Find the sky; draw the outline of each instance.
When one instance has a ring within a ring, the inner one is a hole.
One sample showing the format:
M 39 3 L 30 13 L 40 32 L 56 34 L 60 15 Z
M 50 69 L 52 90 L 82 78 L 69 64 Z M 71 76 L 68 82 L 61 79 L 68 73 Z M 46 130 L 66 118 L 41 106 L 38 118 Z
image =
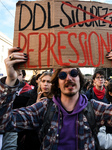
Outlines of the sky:
M 0 0 L 0 32 L 1 32 L 6 35 L 6 36 L 12 40 L 13 40 L 14 28 L 15 13 L 16 7 L 16 3 L 19 1 L 17 0 Z M 112 0 L 94 0 L 94 1 L 95 1 L 99 2 L 112 4 Z M 87 68 L 87 73 L 89 73 L 93 72 L 91 69 Z M 85 74 L 85 69 L 83 69 L 84 71 Z M 88 0 L 85 1 L 90 1 L 91 0 Z M 30 1 L 28 0 L 26 0 L 28 1 Z M 83 1 L 85 0 L 81 0 Z M 30 0 L 31 1 L 33 0 Z

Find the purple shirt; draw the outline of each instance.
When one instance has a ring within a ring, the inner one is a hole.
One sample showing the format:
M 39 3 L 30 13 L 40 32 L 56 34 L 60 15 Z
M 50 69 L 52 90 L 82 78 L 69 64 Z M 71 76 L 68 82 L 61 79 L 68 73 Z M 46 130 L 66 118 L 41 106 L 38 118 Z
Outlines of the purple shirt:
M 55 105 L 58 105 L 59 110 L 62 111 L 63 117 L 63 122 L 61 132 L 59 134 L 59 141 L 58 150 L 73 150 L 77 149 L 78 142 L 77 144 L 78 138 L 77 139 L 78 133 L 78 128 L 76 122 L 77 120 L 78 122 L 78 113 L 84 109 L 86 107 L 87 103 L 87 99 L 81 95 L 80 95 L 79 99 L 72 113 L 68 113 L 63 107 L 61 103 L 61 101 L 58 97 L 57 100 L 53 97 L 53 101 L 57 104 Z

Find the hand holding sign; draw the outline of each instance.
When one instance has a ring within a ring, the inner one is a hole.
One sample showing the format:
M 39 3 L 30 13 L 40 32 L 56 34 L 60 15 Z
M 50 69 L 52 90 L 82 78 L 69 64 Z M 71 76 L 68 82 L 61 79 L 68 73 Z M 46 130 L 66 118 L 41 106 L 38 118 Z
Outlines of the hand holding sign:
M 112 51 L 110 52 L 105 56 L 110 60 L 112 60 Z
M 52 0 L 53 1 L 38 1 L 40 2 L 35 1 L 33 2 L 23 1 L 17 2 L 15 23 L 14 42 L 14 46 L 18 46 L 22 48 L 22 52 L 28 53 L 29 59 L 26 64 L 22 65 L 21 64 L 21 68 L 30 69 L 39 69 L 58 68 L 63 66 L 88 67 L 112 67 L 112 65 L 105 57 L 106 53 L 110 52 L 112 48 L 112 9 L 111 4 L 100 3 L 96 2 L 85 2 L 76 1 L 64 2 Z
M 17 79 L 17 73 L 14 66 L 19 63 L 20 64 L 21 62 L 21 64 L 25 63 L 28 59 L 28 58 L 25 53 L 18 52 L 22 50 L 19 48 L 14 48 L 16 47 L 9 49 L 8 53 L 8 57 L 5 59 L 5 63 L 7 74 L 6 84 L 9 86 L 13 86 L 15 83 Z M 111 52 L 106 55 L 106 56 L 108 60 L 112 60 L 112 50 Z M 10 59 L 10 56 L 13 56 L 13 60 Z M 40 97 L 42 93 L 41 94 L 40 92 L 38 96 Z
M 26 62 L 28 58 L 27 58 L 26 54 L 18 52 L 22 49 L 18 48 L 15 48 L 17 47 L 9 49 L 8 53 L 8 57 L 6 58 L 4 62 L 5 62 L 5 63 L 7 74 L 6 84 L 10 86 L 13 86 L 14 85 L 16 81 L 18 76 L 14 66 L 15 64 L 22 63 Z

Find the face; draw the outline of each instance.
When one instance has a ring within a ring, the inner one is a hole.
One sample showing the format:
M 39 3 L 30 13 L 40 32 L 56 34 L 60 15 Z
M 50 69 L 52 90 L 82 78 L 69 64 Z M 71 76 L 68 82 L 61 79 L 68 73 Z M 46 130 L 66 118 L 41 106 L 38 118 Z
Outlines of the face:
M 40 82 L 40 86 L 43 93 L 49 93 L 51 90 L 51 76 L 47 75 L 43 77 Z
M 109 81 L 105 80 L 104 84 L 106 88 L 108 85 Z
M 18 70 L 17 72 L 18 76 L 18 80 L 21 82 L 22 82 L 24 78 L 23 77 L 22 70 Z
M 95 86 L 98 87 L 103 87 L 104 83 L 104 76 L 99 74 L 96 74 L 96 76 L 94 80 Z
M 63 96 L 71 97 L 75 95 L 75 94 L 79 94 L 80 84 L 80 79 L 78 74 L 76 77 L 74 77 L 71 75 L 70 74 L 71 70 L 76 69 L 77 72 L 77 69 L 75 68 L 64 68 L 59 72 L 65 72 L 67 75 L 65 79 L 63 80 L 59 78 L 58 80 L 60 91 L 61 89 L 61 96 L 65 95 Z

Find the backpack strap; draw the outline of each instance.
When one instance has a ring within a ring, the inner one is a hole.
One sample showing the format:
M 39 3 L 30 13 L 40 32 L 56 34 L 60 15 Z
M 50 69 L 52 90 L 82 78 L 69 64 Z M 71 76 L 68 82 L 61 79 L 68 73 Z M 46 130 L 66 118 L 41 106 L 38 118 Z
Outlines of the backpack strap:
M 89 124 L 92 131 L 93 137 L 94 135 L 95 143 L 96 150 L 101 150 L 97 136 L 99 129 L 97 125 L 96 126 L 95 114 L 92 106 L 91 101 L 88 101 L 88 103 L 85 109 L 84 110 L 84 115 L 85 115 L 87 119 Z
M 88 100 L 90 101 L 90 100 L 94 98 L 94 94 L 93 87 L 91 87 L 90 90 L 90 96 Z
M 47 133 L 51 123 L 52 117 L 53 119 L 54 111 L 51 111 L 51 110 L 53 103 L 52 99 L 50 99 L 48 103 L 47 110 L 47 111 L 44 118 L 44 122 L 41 128 L 41 136 L 43 140 L 44 137 Z

